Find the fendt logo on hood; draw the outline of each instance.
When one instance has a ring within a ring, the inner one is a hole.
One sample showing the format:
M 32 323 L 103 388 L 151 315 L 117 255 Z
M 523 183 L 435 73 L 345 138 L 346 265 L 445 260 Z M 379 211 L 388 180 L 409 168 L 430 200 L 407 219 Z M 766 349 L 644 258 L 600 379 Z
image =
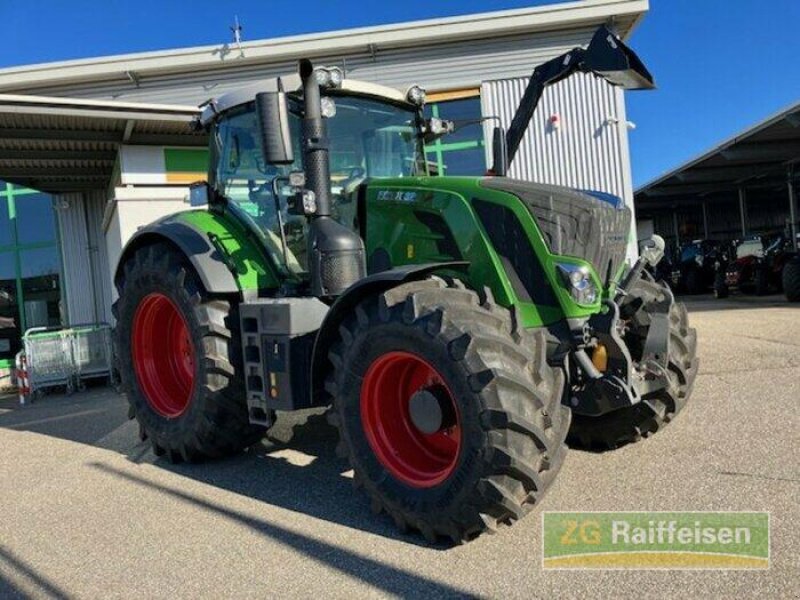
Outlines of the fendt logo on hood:
M 380 201 L 391 201 L 409 203 L 413 203 L 417 201 L 417 192 L 413 191 L 395 190 L 379 190 L 377 194 L 377 199 Z

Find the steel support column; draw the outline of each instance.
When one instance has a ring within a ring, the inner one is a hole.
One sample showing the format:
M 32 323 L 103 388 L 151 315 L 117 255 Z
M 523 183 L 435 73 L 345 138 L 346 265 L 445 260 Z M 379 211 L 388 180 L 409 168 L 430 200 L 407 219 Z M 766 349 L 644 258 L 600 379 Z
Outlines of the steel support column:
M 680 248 L 680 240 L 679 223 L 678 218 L 677 209 L 673 209 L 673 221 L 675 240 L 675 248 L 677 252 Z
M 796 202 L 793 179 L 793 168 L 790 166 L 787 171 L 787 183 L 789 202 L 789 211 L 791 223 L 791 228 L 792 244 L 793 248 L 797 249 L 797 225 Z
M 747 222 L 746 199 L 746 193 L 745 189 L 740 187 L 738 191 L 739 205 L 739 209 L 741 221 L 741 229 L 742 237 L 745 237 L 747 234 Z
M 707 202 L 703 200 L 702 205 L 703 226 L 704 234 L 704 239 L 709 239 L 708 217 L 707 212 Z

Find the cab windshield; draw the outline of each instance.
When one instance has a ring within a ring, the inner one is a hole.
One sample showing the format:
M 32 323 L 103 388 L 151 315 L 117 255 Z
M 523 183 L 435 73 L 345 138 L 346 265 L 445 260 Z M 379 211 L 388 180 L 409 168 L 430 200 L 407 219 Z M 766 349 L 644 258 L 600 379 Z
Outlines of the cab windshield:
M 215 186 L 218 192 L 236 204 L 253 219 L 264 233 L 274 259 L 293 274 L 307 272 L 306 249 L 306 218 L 286 213 L 288 189 L 276 177 L 285 177 L 292 171 L 302 169 L 301 138 L 301 116 L 298 104 L 293 106 L 290 122 L 294 150 L 295 164 L 288 166 L 266 165 L 259 145 L 255 109 L 252 103 L 232 110 L 221 118 L 216 127 L 212 142 L 212 152 L 216 159 Z M 356 189 L 367 178 L 407 177 L 423 174 L 425 166 L 422 149 L 422 141 L 417 133 L 417 113 L 411 108 L 359 97 L 334 96 L 325 98 L 330 153 L 333 218 L 352 229 L 357 226 Z

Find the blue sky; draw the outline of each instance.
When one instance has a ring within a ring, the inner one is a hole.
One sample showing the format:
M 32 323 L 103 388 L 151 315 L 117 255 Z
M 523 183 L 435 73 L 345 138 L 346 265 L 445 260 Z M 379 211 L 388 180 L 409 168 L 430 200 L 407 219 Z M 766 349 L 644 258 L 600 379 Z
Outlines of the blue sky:
M 800 47 L 797 26 L 800 21 L 800 2 L 792 0 L 651 0 L 651 11 L 630 42 L 657 78 L 659 91 L 628 94 L 629 119 L 638 125 L 631 135 L 635 183 L 640 185 L 787 105 L 800 100 L 800 70 L 795 66 Z M 437 0 L 433 2 L 365 2 L 361 0 L 315 1 L 257 0 L 130 1 L 108 0 L 0 0 L 0 21 L 4 26 L 4 43 L 0 67 L 57 60 L 218 43 L 231 40 L 228 28 L 237 14 L 244 27 L 244 40 L 545 4 L 552 1 L 476 0 Z

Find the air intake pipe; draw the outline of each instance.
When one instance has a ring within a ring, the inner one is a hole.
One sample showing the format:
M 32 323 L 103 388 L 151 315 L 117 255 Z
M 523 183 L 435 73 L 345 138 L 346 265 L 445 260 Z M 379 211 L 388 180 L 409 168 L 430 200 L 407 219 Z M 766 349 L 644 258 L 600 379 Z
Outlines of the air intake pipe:
M 304 101 L 304 112 L 302 142 L 303 166 L 306 178 L 306 188 L 314 194 L 317 209 L 310 217 L 308 237 L 308 254 L 312 295 L 323 298 L 337 297 L 350 286 L 366 276 L 366 264 L 364 243 L 357 233 L 341 224 L 332 217 L 332 199 L 330 179 L 329 141 L 327 135 L 326 124 L 322 116 L 320 88 L 311 61 L 303 59 L 299 64 L 299 72 L 302 82 Z

